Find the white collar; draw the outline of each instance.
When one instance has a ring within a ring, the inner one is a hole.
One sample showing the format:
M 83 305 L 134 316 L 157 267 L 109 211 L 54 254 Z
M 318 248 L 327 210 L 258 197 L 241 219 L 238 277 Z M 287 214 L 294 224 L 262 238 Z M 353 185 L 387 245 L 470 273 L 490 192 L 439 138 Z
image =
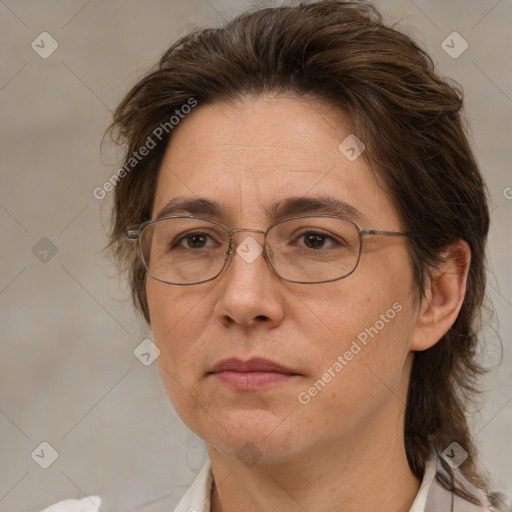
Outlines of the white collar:
M 423 478 L 418 492 L 411 508 L 409 512 L 425 512 L 425 507 L 427 500 L 428 495 L 433 483 L 435 479 L 437 467 L 437 458 L 434 454 L 426 461 L 425 468 Z
M 208 457 L 196 478 L 177 505 L 174 510 L 174 512 L 210 512 L 210 502 L 213 479 L 213 475 L 211 469 L 211 463 Z
M 173 512 L 210 512 L 210 501 L 213 479 L 210 460 L 208 459 L 204 464 L 195 480 L 175 508 Z M 420 488 L 411 508 L 409 512 L 426 512 L 426 506 L 428 495 L 436 476 L 437 458 L 434 454 L 426 463 L 424 474 Z

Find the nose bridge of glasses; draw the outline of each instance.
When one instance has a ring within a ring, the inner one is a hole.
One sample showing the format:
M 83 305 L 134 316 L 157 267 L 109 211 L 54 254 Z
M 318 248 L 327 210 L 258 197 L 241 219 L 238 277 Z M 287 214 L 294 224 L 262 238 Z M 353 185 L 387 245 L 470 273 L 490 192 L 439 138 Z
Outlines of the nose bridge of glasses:
M 253 234 L 260 234 L 264 236 L 265 237 L 266 236 L 266 232 L 262 230 L 258 229 L 248 228 L 234 228 L 229 230 L 229 233 L 231 240 L 234 240 L 235 235 L 246 233 L 246 236 L 239 236 L 238 239 L 238 243 L 241 243 Z
M 230 238 L 230 251 L 236 251 L 246 262 L 251 263 L 262 253 L 266 253 L 267 257 L 272 257 L 273 252 L 266 242 L 266 238 L 267 232 L 263 230 L 250 228 L 234 228 L 229 230 Z M 258 234 L 264 236 L 257 239 L 252 236 Z M 234 236 L 239 234 L 244 236 L 238 236 L 238 239 L 235 243 Z
M 249 228 L 234 228 L 230 230 L 231 235 L 232 234 L 234 234 L 242 232 L 249 232 L 265 234 L 265 231 L 259 229 Z

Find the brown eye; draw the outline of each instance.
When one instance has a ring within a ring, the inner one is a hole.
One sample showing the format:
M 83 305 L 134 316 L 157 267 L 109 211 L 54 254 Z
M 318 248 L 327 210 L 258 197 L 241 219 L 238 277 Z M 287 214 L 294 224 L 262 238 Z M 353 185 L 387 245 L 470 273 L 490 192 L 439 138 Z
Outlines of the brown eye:
M 310 249 L 317 250 L 321 249 L 330 248 L 342 245 L 330 235 L 321 232 L 315 231 L 307 231 L 300 235 L 299 239 L 303 239 L 305 246 Z

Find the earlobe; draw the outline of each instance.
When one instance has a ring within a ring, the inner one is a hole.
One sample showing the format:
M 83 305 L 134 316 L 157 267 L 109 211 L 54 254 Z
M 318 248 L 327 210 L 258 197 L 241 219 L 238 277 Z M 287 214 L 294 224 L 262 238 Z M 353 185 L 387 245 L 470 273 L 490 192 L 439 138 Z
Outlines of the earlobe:
M 451 327 L 457 318 L 465 297 L 467 278 L 470 266 L 471 252 L 467 243 L 463 240 L 458 240 L 448 247 L 442 254 L 445 261 L 439 268 L 432 269 L 431 274 L 424 297 L 418 310 L 411 345 L 411 350 L 420 351 L 425 350 L 435 345 Z

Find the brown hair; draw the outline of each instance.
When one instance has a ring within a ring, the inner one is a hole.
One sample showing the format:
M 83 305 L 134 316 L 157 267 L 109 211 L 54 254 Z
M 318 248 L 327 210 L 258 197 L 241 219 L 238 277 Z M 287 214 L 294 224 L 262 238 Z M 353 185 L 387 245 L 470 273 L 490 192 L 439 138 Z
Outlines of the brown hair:
M 222 27 L 199 30 L 184 37 L 165 52 L 156 68 L 134 86 L 117 108 L 111 128 L 117 142 L 126 143 L 126 161 L 145 144 L 152 133 L 192 98 L 200 104 L 222 101 L 235 101 L 246 96 L 269 93 L 305 96 L 337 106 L 351 119 L 354 132 L 366 145 L 365 157 L 374 172 L 385 185 L 401 217 L 404 230 L 424 235 L 409 240 L 410 258 L 420 299 L 432 269 L 442 262 L 441 252 L 455 240 L 462 239 L 468 243 L 472 255 L 464 303 L 454 325 L 432 348 L 415 354 L 406 409 L 405 428 L 405 446 L 410 468 L 417 478 L 422 479 L 426 460 L 433 449 L 440 454 L 455 440 L 470 455 L 460 468 L 466 480 L 485 491 L 488 483 L 476 467 L 476 452 L 465 415 L 468 403 L 475 395 L 477 378 L 483 371 L 476 358 L 477 337 L 485 287 L 485 245 L 489 224 L 486 189 L 465 134 L 465 122 L 461 114 L 462 90 L 436 75 L 431 58 L 406 35 L 384 24 L 381 14 L 369 3 L 325 0 L 314 4 L 261 9 L 243 14 Z M 115 191 L 111 244 L 120 264 L 130 271 L 133 296 L 136 305 L 149 322 L 145 290 L 146 274 L 133 249 L 122 240 L 127 227 L 150 220 L 158 171 L 172 130 L 168 130 L 158 145 L 118 182 Z M 477 503 L 478 498 L 457 481 L 450 466 L 440 459 L 448 476 L 441 484 L 467 500 Z

